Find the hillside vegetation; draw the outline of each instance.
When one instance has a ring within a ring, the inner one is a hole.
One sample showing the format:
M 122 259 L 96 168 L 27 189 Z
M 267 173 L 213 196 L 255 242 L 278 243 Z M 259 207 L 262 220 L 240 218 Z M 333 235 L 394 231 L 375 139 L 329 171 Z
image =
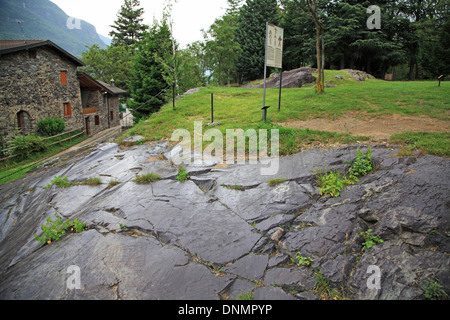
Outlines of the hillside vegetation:
M 0 3 L 0 39 L 47 39 L 52 41 L 73 55 L 80 57 L 82 52 L 86 50 L 86 46 L 91 46 L 95 44 L 102 48 L 106 48 L 106 46 L 97 33 L 95 27 L 86 21 L 80 20 L 79 28 L 68 29 L 67 25 L 68 15 L 54 3 L 48 0 L 21 1 L 13 0 L 2 0 Z M 20 21 L 20 24 L 16 21 Z

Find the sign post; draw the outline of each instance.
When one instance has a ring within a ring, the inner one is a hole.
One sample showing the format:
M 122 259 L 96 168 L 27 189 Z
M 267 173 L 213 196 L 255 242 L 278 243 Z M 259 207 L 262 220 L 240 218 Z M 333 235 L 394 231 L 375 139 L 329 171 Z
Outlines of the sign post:
M 265 50 L 264 73 L 264 80 L 263 103 L 263 108 L 265 108 L 266 86 L 267 67 L 273 67 L 282 69 L 283 42 L 284 33 L 284 29 L 266 22 L 266 31 Z M 280 73 L 280 88 L 279 105 L 281 100 L 281 82 L 282 78 Z

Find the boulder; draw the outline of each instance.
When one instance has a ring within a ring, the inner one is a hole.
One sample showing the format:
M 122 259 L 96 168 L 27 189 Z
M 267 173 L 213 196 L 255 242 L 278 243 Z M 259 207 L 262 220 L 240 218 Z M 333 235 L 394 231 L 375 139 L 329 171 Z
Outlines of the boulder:
M 300 68 L 288 71 L 284 71 L 282 77 L 282 88 L 299 88 L 306 84 L 313 83 L 316 81 L 316 77 L 312 76 L 310 68 Z M 280 84 L 279 76 L 274 79 L 266 82 L 266 88 L 278 88 Z M 265 84 L 257 85 L 257 88 L 263 88 Z

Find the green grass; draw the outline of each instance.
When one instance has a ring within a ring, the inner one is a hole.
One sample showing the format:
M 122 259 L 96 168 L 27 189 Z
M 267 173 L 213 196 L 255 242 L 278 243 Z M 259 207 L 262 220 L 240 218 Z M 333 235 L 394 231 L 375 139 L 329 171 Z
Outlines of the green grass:
M 435 132 L 406 132 L 402 133 L 391 135 L 389 142 L 395 144 L 400 144 L 405 145 L 407 149 L 411 150 L 416 149 L 428 154 L 440 156 L 450 156 L 450 132 L 439 133 Z
M 43 163 L 45 159 L 66 149 L 76 144 L 81 142 L 88 137 L 84 135 L 82 136 L 71 140 L 73 141 L 65 141 L 60 144 L 62 145 L 57 144 L 49 147 L 45 152 L 38 153 L 30 155 L 28 158 L 22 160 L 20 156 L 12 159 L 5 162 L 0 162 L 0 185 L 20 179 L 25 177 L 26 173 Z
M 225 87 L 211 87 L 201 88 L 199 92 L 177 100 L 175 111 L 170 104 L 165 106 L 158 112 L 154 114 L 147 120 L 140 123 L 130 130 L 133 134 L 143 135 L 147 140 L 154 141 L 170 138 L 175 129 L 187 129 L 191 134 L 194 130 L 194 121 L 203 121 L 203 132 L 210 128 L 204 125 L 211 120 L 211 93 L 214 93 L 214 121 L 219 121 L 220 125 L 213 127 L 220 130 L 225 137 L 226 129 L 271 129 L 280 129 L 280 154 L 285 155 L 300 151 L 308 144 L 353 143 L 370 139 L 366 137 L 356 137 L 349 134 L 341 134 L 315 130 L 283 128 L 277 124 L 293 120 L 305 120 L 313 118 L 329 118 L 338 117 L 348 112 L 354 112 L 363 116 L 373 117 L 390 114 L 398 114 L 408 116 L 424 116 L 450 121 L 450 91 L 445 83 L 439 88 L 435 82 L 427 81 L 405 82 L 389 82 L 373 79 L 362 82 L 354 81 L 347 72 L 326 70 L 325 77 L 327 83 L 337 85 L 333 88 L 326 88 L 324 95 L 317 94 L 314 85 L 308 85 L 302 88 L 283 89 L 281 110 L 278 112 L 278 89 L 267 89 L 266 104 L 270 106 L 267 123 L 262 123 L 262 89 Z M 334 75 L 340 75 L 344 80 L 335 79 Z
M 151 172 L 144 174 L 140 175 L 136 175 L 134 181 L 139 184 L 146 184 L 154 182 L 160 179 L 161 177 L 161 176 L 152 172 Z

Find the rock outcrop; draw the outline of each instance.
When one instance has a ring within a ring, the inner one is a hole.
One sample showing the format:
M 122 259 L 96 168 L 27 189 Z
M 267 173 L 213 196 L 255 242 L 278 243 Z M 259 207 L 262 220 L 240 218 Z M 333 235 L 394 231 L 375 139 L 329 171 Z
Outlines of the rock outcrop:
M 314 83 L 317 79 L 311 73 L 317 71 L 309 67 L 303 67 L 288 71 L 284 71 L 282 77 L 282 88 L 299 88 L 306 84 Z M 279 74 L 275 74 L 277 75 L 272 79 L 268 79 L 266 82 L 266 88 L 279 88 L 280 82 Z M 263 83 L 256 86 L 246 85 L 245 87 L 261 88 L 265 87 Z
M 242 292 L 252 292 L 255 299 L 321 299 L 319 286 L 324 278 L 342 296 L 352 299 L 424 299 L 422 287 L 428 279 L 437 280 L 449 294 L 449 214 L 450 160 L 427 155 L 419 157 L 395 157 L 397 150 L 381 145 L 373 147 L 373 156 L 378 168 L 354 185 L 346 187 L 337 198 L 320 195 L 314 181 L 314 169 L 347 170 L 350 162 L 355 158 L 357 146 L 348 146 L 324 150 L 314 149 L 280 159 L 280 169 L 275 177 L 260 176 L 260 164 L 200 167 L 188 165 L 189 179 L 183 182 L 176 181 L 177 168 L 159 155 L 168 153 L 167 143 L 155 143 L 122 150 L 115 144 L 103 144 L 86 156 L 72 157 L 65 165 L 39 169 L 28 178 L 0 188 L 0 299 L 236 299 Z M 89 229 L 78 234 L 71 233 L 50 244 L 41 244 L 34 239 L 35 234 L 41 234 L 40 225 L 56 213 L 72 220 L 76 218 L 86 223 Z M 55 175 L 78 181 L 95 176 L 101 177 L 103 184 L 96 186 L 79 185 L 64 189 L 44 188 Z M 74 265 L 80 267 L 81 289 L 68 289 L 68 268 Z M 385 241 L 362 252 L 363 238 L 360 233 L 369 230 Z M 156 172 L 163 178 L 151 184 L 138 184 L 133 181 L 136 173 Z M 379 269 L 379 289 L 369 286 L 371 265 Z M 291 263 L 298 254 L 313 261 L 308 267 Z M 283 183 L 271 187 L 267 182 L 275 178 L 286 179 Z M 114 186 L 107 183 L 114 178 L 120 183 Z

